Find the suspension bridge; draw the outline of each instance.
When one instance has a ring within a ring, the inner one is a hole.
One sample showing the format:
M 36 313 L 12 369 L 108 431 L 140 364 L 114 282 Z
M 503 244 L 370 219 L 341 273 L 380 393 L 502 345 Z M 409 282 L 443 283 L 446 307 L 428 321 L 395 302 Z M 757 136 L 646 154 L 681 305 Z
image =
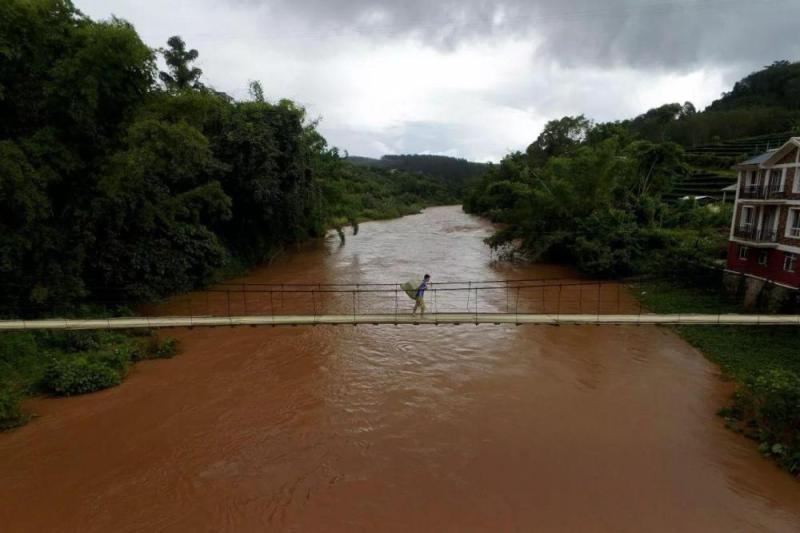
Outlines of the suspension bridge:
M 56 318 L 0 321 L 0 331 L 35 330 L 82 330 L 197 327 L 266 326 L 408 325 L 659 325 L 750 325 L 761 326 L 800 325 L 800 315 L 760 314 L 735 314 L 719 312 L 661 314 L 648 312 L 623 284 L 616 282 L 592 282 L 556 279 L 451 281 L 432 284 L 426 293 L 427 312 L 423 316 L 410 314 L 414 303 L 397 283 L 223 283 L 202 291 L 174 297 L 161 304 L 141 307 L 139 316 L 122 316 L 102 318 Z M 106 290 L 107 298 L 93 303 L 112 309 L 123 302 L 113 300 L 113 290 Z

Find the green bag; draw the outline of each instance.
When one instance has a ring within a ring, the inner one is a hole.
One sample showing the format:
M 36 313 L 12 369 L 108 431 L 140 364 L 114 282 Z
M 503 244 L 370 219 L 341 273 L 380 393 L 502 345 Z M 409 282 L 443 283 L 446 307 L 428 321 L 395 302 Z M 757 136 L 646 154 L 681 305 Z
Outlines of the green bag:
M 416 300 L 416 294 L 419 287 L 422 283 L 422 279 L 417 281 L 409 281 L 402 284 L 401 283 L 401 287 L 406 294 L 413 300 Z

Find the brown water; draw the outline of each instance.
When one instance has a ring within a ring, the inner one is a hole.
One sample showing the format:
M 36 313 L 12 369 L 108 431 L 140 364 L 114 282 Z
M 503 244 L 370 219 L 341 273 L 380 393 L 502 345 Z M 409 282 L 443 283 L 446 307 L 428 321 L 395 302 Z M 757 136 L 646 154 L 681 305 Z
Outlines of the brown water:
M 800 484 L 757 454 L 752 443 L 725 429 L 714 411 L 726 403 L 730 390 L 710 363 L 669 330 L 649 327 L 430 326 L 200 329 L 176 331 L 184 352 L 174 359 L 141 363 L 121 387 L 82 397 L 30 402 L 41 417 L 19 430 L 0 435 L 0 529 L 4 531 L 609 531 L 800 531 Z M 400 220 L 367 224 L 341 248 L 335 239 L 313 245 L 247 277 L 247 282 L 366 282 L 403 280 L 428 270 L 437 279 L 489 279 L 570 276 L 568 271 L 553 267 L 516 267 L 494 263 L 481 241 L 491 228 L 453 208 L 438 208 Z

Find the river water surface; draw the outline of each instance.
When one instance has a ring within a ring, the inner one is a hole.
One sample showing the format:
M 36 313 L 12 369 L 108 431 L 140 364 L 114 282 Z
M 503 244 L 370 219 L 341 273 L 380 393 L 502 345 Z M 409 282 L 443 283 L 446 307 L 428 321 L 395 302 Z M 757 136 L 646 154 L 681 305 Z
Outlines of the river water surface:
M 719 370 L 669 330 L 655 327 L 443 326 L 420 326 L 176 329 L 183 348 L 175 359 L 139 363 L 120 387 L 83 397 L 33 400 L 28 407 L 42 415 L 23 428 L 0 435 L 0 529 L 4 531 L 586 531 L 621 532 L 800 531 L 800 484 L 757 454 L 753 443 L 725 429 L 714 411 L 726 404 L 731 387 L 720 379 Z M 492 227 L 452 206 L 393 221 L 368 223 L 341 248 L 336 238 L 310 245 L 239 281 L 254 283 L 397 282 L 431 272 L 434 281 L 570 277 L 571 271 L 552 266 L 515 266 L 494 262 L 482 241 Z

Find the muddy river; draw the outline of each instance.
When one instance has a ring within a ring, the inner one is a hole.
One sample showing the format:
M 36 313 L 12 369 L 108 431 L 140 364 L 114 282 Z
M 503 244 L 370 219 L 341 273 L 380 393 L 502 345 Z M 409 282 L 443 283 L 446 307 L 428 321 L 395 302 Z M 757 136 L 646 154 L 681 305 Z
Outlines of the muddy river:
M 28 407 L 41 415 L 25 427 L 0 435 L 0 531 L 544 531 L 621 532 L 800 531 L 800 484 L 756 453 L 755 444 L 725 429 L 714 412 L 726 403 L 731 387 L 720 379 L 719 370 L 667 328 L 629 326 L 362 326 L 174 330 L 183 347 L 177 358 L 139 363 L 120 387 L 81 397 L 32 400 Z M 452 206 L 393 221 L 368 223 L 342 247 L 336 238 L 308 245 L 239 281 L 253 283 L 397 282 L 429 272 L 434 281 L 572 277 L 572 272 L 556 267 L 510 265 L 495 261 L 482 241 L 492 227 Z M 406 296 L 401 305 L 409 313 L 411 302 Z

